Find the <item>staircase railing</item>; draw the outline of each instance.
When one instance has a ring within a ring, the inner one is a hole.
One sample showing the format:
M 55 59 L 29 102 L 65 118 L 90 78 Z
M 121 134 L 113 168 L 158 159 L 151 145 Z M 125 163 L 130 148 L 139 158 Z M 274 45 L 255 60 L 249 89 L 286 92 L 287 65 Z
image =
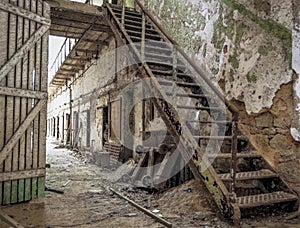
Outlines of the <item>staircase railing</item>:
M 159 32 L 164 36 L 167 41 L 174 45 L 174 47 L 185 59 L 189 64 L 201 77 L 207 84 L 210 88 L 218 97 L 221 100 L 225 103 L 229 110 L 232 114 L 232 146 L 231 151 L 232 155 L 231 174 L 232 182 L 230 192 L 234 193 L 236 181 L 236 174 L 237 152 L 237 135 L 238 133 L 237 126 L 239 110 L 237 106 L 227 100 L 224 96 L 220 91 L 211 81 L 206 75 L 206 74 L 186 53 L 179 45 L 164 29 L 152 15 L 143 5 L 139 0 L 135 0 L 135 6 L 137 11 L 141 11 L 142 15 L 147 15 L 147 16 L 157 28 Z M 142 44 L 145 38 L 143 35 Z
M 141 12 L 143 19 L 146 15 L 150 19 L 167 43 L 173 44 L 175 51 L 181 55 L 193 69 L 204 81 L 209 87 L 226 106 L 232 114 L 232 119 L 233 123 L 232 128 L 232 147 L 231 151 L 232 157 L 231 171 L 232 179 L 232 184 L 229 192 L 217 175 L 213 168 L 208 165 L 205 170 L 199 170 L 200 162 L 203 161 L 205 165 L 209 164 L 207 160 L 204 156 L 204 152 L 198 145 L 185 124 L 186 123 L 181 123 L 182 134 L 178 132 L 177 126 L 171 126 L 177 124 L 178 116 L 173 116 L 171 117 L 162 115 L 163 119 L 172 123 L 168 125 L 172 132 L 173 132 L 179 137 L 184 137 L 179 139 L 186 149 L 188 154 L 184 156 L 185 160 L 189 160 L 189 164 L 192 172 L 197 177 L 204 179 L 209 190 L 212 193 L 213 197 L 223 213 L 228 213 L 227 209 L 234 210 L 237 208 L 234 203 L 236 197 L 235 196 L 234 191 L 236 171 L 237 143 L 237 131 L 238 109 L 237 107 L 226 100 L 223 95 L 206 76 L 205 72 L 197 66 L 194 62 L 163 29 L 156 20 L 144 7 L 138 0 L 135 0 L 135 4 L 136 10 Z M 129 35 L 127 33 L 125 27 L 125 20 L 122 20 L 123 16 L 121 16 L 121 22 L 120 23 L 109 4 L 107 4 L 108 12 L 112 19 L 111 24 L 112 29 L 115 35 L 119 36 L 119 40 L 125 40 L 130 45 L 135 54 L 142 62 L 145 70 L 142 75 L 146 74 L 153 79 L 150 85 L 154 94 L 158 94 L 167 99 L 166 95 L 162 90 L 160 85 L 154 76 L 148 65 L 143 61 L 144 59 L 143 52 L 144 54 L 145 32 L 145 23 L 141 23 L 144 28 L 142 28 L 141 52 L 137 49 Z M 156 105 L 160 113 L 164 113 L 167 106 L 168 108 L 167 102 L 163 103 L 158 98 L 155 102 L 161 105 Z M 193 157 L 191 162 L 190 153 L 194 153 L 191 151 L 195 151 L 200 155 L 200 159 Z M 121 6 L 121 15 L 125 14 L 124 0 Z M 230 200 L 232 202 L 230 207 L 228 204 Z M 121 31 L 121 37 L 117 34 Z
M 52 65 L 49 70 L 48 74 L 49 76 L 49 80 L 51 81 L 54 77 L 58 71 L 61 67 L 64 62 L 67 58 L 77 42 L 77 39 L 67 38 L 66 38 L 59 51 Z

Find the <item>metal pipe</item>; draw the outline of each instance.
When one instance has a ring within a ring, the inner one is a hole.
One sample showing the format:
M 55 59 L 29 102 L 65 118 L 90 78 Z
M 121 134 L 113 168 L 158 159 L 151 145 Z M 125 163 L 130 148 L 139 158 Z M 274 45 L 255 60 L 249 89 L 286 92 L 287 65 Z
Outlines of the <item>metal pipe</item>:
M 171 223 L 164 219 L 160 217 L 143 207 L 126 197 L 122 195 L 122 194 L 111 188 L 108 189 L 113 192 L 115 194 L 121 198 L 125 200 L 138 209 L 143 212 L 147 215 L 154 219 L 160 223 L 166 226 L 167 227 L 172 227 L 172 223 Z

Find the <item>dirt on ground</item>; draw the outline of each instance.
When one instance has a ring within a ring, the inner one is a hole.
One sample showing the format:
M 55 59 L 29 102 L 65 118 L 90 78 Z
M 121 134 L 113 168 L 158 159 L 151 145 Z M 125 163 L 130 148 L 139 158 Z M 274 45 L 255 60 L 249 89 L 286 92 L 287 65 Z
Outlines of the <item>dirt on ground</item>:
M 21 204 L 3 207 L 2 210 L 7 214 L 25 227 L 106 227 L 165 227 L 156 221 L 135 208 L 126 201 L 113 194 L 109 189 L 110 187 L 115 189 L 142 206 L 154 212 L 173 224 L 173 227 L 232 227 L 230 221 L 223 218 L 217 214 L 217 210 L 208 201 L 206 192 L 197 180 L 193 180 L 175 188 L 170 189 L 162 193 L 153 193 L 143 190 L 134 188 L 124 183 L 116 182 L 115 172 L 86 162 L 84 158 L 77 153 L 63 148 L 57 148 L 57 143 L 48 139 L 47 146 L 47 162 L 51 167 L 47 169 L 47 176 L 46 185 L 48 189 L 62 191 L 63 194 L 50 191 L 46 191 L 46 197 Z M 287 214 L 279 215 L 274 212 L 274 214 L 264 216 L 247 218 L 242 220 L 242 227 L 300 227 L 300 218 L 286 220 Z M 8 225 L 0 221 L 0 228 L 10 227 Z

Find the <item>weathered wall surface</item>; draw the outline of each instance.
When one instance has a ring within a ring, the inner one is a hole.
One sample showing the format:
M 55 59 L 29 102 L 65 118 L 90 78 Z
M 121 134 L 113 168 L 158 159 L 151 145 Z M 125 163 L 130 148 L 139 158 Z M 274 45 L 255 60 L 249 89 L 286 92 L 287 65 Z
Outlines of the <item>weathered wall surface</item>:
M 86 156 L 91 157 L 93 152 L 98 152 L 103 150 L 103 133 L 105 126 L 103 126 L 103 116 L 104 108 L 109 108 L 110 101 L 118 100 L 122 95 L 123 90 L 135 80 L 139 77 L 135 67 L 130 67 L 134 63 L 128 54 L 128 50 L 124 47 L 116 48 L 115 40 L 112 39 L 108 47 L 102 49 L 99 59 L 80 77 L 72 82 L 72 123 L 73 141 Z M 126 109 L 135 98 L 140 99 L 141 95 L 129 93 L 129 96 L 121 98 L 122 102 L 120 116 L 122 125 L 123 125 L 125 120 L 131 123 L 133 128 L 131 132 L 122 126 L 122 134 L 120 138 L 113 139 L 109 138 L 108 143 L 120 143 L 124 145 L 129 149 L 134 149 L 136 145 L 141 144 L 142 127 L 142 110 L 141 112 L 142 103 L 138 103 L 133 109 L 131 113 Z M 49 106 L 48 119 L 60 117 L 59 127 L 60 131 L 59 137 L 54 136 L 66 144 L 67 136 L 66 115 L 70 113 L 70 96 L 69 89 L 63 87 L 60 92 L 57 92 L 55 96 L 50 99 Z M 89 130 L 88 123 L 88 111 L 90 114 L 90 138 L 89 143 L 87 135 Z M 76 132 L 76 113 L 78 113 L 79 120 L 78 123 L 79 132 Z M 131 92 L 137 92 L 133 86 Z M 64 127 L 62 119 L 65 119 Z M 64 134 L 62 131 L 64 128 Z M 48 135 L 51 135 L 49 131 Z
M 115 76 L 115 69 L 112 63 L 115 58 L 114 53 L 110 51 L 114 49 L 114 41 L 112 40 L 109 46 L 103 49 L 101 54 L 103 58 L 100 58 L 93 66 L 92 65 L 82 77 L 73 82 L 71 86 L 72 90 L 72 119 L 73 137 L 82 150 L 90 150 L 92 145 L 94 150 L 98 150 L 102 149 L 102 131 L 99 125 L 102 122 L 101 109 L 97 109 L 97 107 L 107 106 L 108 102 L 106 90 L 110 90 Z M 65 119 L 65 126 L 61 125 L 63 124 L 62 118 L 66 118 L 66 114 L 70 114 L 70 101 L 69 90 L 65 87 L 50 100 L 48 107 L 48 118 L 60 116 L 60 133 L 59 138 L 61 141 L 64 137 L 64 142 L 66 142 L 67 128 Z M 90 112 L 90 143 L 87 142 L 88 127 L 87 118 L 88 112 Z M 79 130 L 77 134 L 75 131 L 75 112 L 79 114 L 78 128 Z M 62 129 L 64 129 L 64 133 L 62 133 Z
M 293 71 L 292 64 L 298 57 L 292 57 L 292 44 L 293 10 L 292 2 L 288 0 L 277 1 L 273 0 L 258 1 L 234 0 L 164 0 L 160 1 L 150 0 L 143 0 L 144 4 L 155 16 L 173 38 L 192 55 L 194 55 L 197 62 L 210 72 L 210 78 L 222 88 L 227 99 L 234 101 L 240 106 L 240 129 L 246 134 L 257 149 L 264 154 L 271 164 L 291 182 L 300 182 L 299 175 L 300 154 L 299 145 L 293 138 L 291 134 L 291 126 L 298 128 L 298 117 L 295 110 L 294 87 L 297 76 Z

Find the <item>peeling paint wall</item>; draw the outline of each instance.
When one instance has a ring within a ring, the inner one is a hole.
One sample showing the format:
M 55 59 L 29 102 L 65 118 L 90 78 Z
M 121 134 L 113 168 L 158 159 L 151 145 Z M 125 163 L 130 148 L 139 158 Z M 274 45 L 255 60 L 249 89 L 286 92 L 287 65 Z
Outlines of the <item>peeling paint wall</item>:
M 82 77 L 73 82 L 72 83 L 72 117 L 73 139 L 82 151 L 101 150 L 102 148 L 102 128 L 99 126 L 102 121 L 101 110 L 97 108 L 108 104 L 108 100 L 105 91 L 111 89 L 115 74 L 115 67 L 111 60 L 114 59 L 114 52 L 110 52 L 115 48 L 114 44 L 114 40 L 112 40 L 109 46 L 108 46 L 102 50 L 101 54 L 103 58 L 100 59 L 83 74 Z M 63 87 L 56 95 L 49 100 L 48 107 L 48 119 L 54 116 L 58 116 L 66 118 L 66 114 L 70 114 L 70 100 L 69 89 Z M 61 120 L 59 140 L 66 144 L 67 134 L 67 125 L 63 126 Z M 75 132 L 75 117 L 74 113 L 78 113 L 79 120 L 78 121 L 78 131 Z M 87 119 L 88 111 L 90 114 L 90 131 L 87 127 Z M 89 130 L 90 132 L 90 141 L 87 143 L 87 136 Z M 65 132 L 61 132 L 63 128 Z
M 160 1 L 152 0 L 144 0 L 143 3 L 158 20 L 171 36 L 196 59 L 197 63 L 205 69 L 212 81 L 219 85 L 228 100 L 236 103 L 240 109 L 240 127 L 243 132 L 251 141 L 258 151 L 264 154 L 266 159 L 289 181 L 299 183 L 300 170 L 293 167 L 300 167 L 300 146 L 293 138 L 291 134 L 292 127 L 299 128 L 298 118 L 295 108 L 294 90 L 295 82 L 298 76 L 294 72 L 292 66 L 298 65 L 299 53 L 292 49 L 292 44 L 299 49 L 299 32 L 294 30 L 292 34 L 293 22 L 293 8 L 292 1 L 286 0 L 255 0 L 251 1 L 239 0 L 166 0 Z
M 219 82 L 224 80 L 224 89 L 228 99 L 234 98 L 244 102 L 248 113 L 258 113 L 264 108 L 270 108 L 276 92 L 280 87 L 280 85 L 290 82 L 292 78 L 291 59 L 291 32 L 281 25 L 265 21 L 254 14 L 246 8 L 230 0 L 218 1 L 185 1 L 181 0 L 161 1 L 158 5 L 157 1 L 147 0 L 147 6 L 157 15 L 159 20 L 178 43 L 186 49 L 190 54 L 194 54 L 200 64 L 204 66 L 211 74 L 212 79 Z M 267 27 L 273 27 L 270 29 L 264 29 Z

